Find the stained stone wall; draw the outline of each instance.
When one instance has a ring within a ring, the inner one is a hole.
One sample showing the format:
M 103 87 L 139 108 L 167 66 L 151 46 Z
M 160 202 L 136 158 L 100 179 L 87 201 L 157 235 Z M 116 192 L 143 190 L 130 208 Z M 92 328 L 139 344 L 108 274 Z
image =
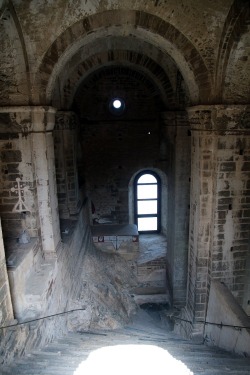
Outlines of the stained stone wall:
M 189 254 L 187 314 L 194 322 L 195 330 L 199 331 L 199 321 L 205 321 L 211 278 L 224 282 L 241 306 L 243 305 L 246 277 L 246 267 L 249 245 L 249 227 L 250 221 L 248 205 L 249 195 L 249 124 L 246 120 L 249 116 L 249 106 L 201 106 L 192 108 L 189 111 L 192 133 L 192 164 L 191 187 L 191 204 Z
M 1 182 L 1 195 L 0 208 L 4 237 L 18 238 L 23 230 L 25 229 L 29 232 L 30 236 L 35 237 L 39 235 L 39 225 L 36 211 L 37 209 L 36 202 L 37 198 L 36 181 L 33 173 L 32 160 L 32 139 L 28 136 L 26 126 L 23 128 L 17 124 L 15 113 L 6 112 L 1 114 L 1 131 L 0 135 L 1 153 L 1 172 L 0 176 Z M 27 117 L 26 121 L 29 122 L 29 114 L 26 113 Z M 25 122 L 25 116 L 20 120 Z M 17 187 L 20 182 L 20 188 Z
M 206 314 L 211 278 L 224 282 L 245 310 L 249 311 L 249 179 L 249 127 L 250 77 L 249 70 L 250 6 L 248 0 L 199 1 L 195 0 L 138 1 L 69 1 L 60 0 L 42 1 L 29 1 L 7 0 L 0 3 L 0 211 L 4 240 L 17 238 L 24 229 L 41 244 L 41 257 L 56 264 L 61 242 L 58 210 L 65 219 L 77 214 L 82 200 L 76 185 L 86 184 L 91 219 L 102 219 L 118 223 L 127 223 L 129 218 L 128 186 L 135 173 L 144 168 L 156 169 L 166 176 L 168 197 L 165 203 L 163 232 L 168 235 L 168 265 L 174 303 L 179 307 L 185 305 L 185 289 L 187 281 L 186 307 L 182 311 L 183 317 L 191 321 L 186 331 L 200 334 Z M 68 112 L 62 122 L 65 126 L 69 112 L 74 111 L 80 120 L 79 142 L 83 158 L 78 160 L 75 150 L 76 142 L 74 129 L 55 130 L 55 155 L 53 131 L 56 110 Z M 107 107 L 113 95 L 123 96 L 127 106 L 123 117 L 114 118 Z M 53 289 L 54 271 L 48 271 L 49 284 L 48 293 Z M 188 106 L 191 136 L 187 130 L 187 122 L 184 114 Z M 167 116 L 162 119 L 161 112 L 169 112 Z
M 54 123 L 55 110 L 51 108 L 37 107 L 3 107 L 0 109 L 1 117 L 1 131 L 0 135 L 1 149 L 1 191 L 0 212 L 2 217 L 3 233 L 4 237 L 18 238 L 25 229 L 31 237 L 36 237 L 41 236 L 44 253 L 49 254 L 54 253 L 58 244 L 60 239 L 59 226 L 57 192 L 55 174 L 54 151 L 54 144 L 52 134 Z

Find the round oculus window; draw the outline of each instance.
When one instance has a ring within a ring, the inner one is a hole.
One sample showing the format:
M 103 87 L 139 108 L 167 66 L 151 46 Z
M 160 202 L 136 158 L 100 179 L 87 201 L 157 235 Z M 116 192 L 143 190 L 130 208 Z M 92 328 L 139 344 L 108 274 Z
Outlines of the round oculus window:
M 112 104 L 114 105 L 112 106 L 116 109 L 119 109 L 120 108 L 122 104 L 120 100 L 119 99 L 115 99 Z
M 123 99 L 119 98 L 114 98 L 110 101 L 109 105 L 109 109 L 112 114 L 116 115 L 120 115 L 124 112 L 125 108 L 125 103 Z

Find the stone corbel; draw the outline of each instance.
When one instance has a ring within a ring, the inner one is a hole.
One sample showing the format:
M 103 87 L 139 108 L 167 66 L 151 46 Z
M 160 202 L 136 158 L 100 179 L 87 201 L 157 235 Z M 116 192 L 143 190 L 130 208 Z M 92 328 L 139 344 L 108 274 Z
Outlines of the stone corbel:
M 35 107 L 31 109 L 32 124 L 33 126 L 32 131 L 35 132 L 49 132 L 53 131 L 55 124 L 55 120 L 56 108 L 44 106 L 46 107 Z

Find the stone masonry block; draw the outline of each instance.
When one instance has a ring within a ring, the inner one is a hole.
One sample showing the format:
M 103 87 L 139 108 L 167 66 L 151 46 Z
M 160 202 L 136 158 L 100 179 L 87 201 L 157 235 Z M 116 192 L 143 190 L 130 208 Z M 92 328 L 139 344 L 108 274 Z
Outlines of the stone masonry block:
M 22 162 L 21 151 L 17 150 L 4 150 L 0 152 L 0 157 L 3 163 L 4 162 Z

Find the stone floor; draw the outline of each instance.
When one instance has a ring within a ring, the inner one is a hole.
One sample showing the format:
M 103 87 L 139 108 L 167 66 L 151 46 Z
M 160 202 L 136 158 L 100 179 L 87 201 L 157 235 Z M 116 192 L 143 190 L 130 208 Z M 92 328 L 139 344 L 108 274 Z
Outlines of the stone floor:
M 1 375 L 93 375 L 101 374 L 108 375 L 142 374 L 147 375 L 157 374 L 192 375 L 250 375 L 250 358 L 239 357 L 216 348 L 210 348 L 204 345 L 185 340 L 169 332 L 157 312 L 147 311 L 141 309 L 132 323 L 125 327 L 112 331 L 98 331 L 71 333 L 56 342 L 48 345 L 44 348 L 33 352 L 9 366 L 0 368 Z
M 140 264 L 144 263 L 160 258 L 165 257 L 167 252 L 167 237 L 162 234 L 142 234 L 139 238 L 139 256 L 136 263 Z

